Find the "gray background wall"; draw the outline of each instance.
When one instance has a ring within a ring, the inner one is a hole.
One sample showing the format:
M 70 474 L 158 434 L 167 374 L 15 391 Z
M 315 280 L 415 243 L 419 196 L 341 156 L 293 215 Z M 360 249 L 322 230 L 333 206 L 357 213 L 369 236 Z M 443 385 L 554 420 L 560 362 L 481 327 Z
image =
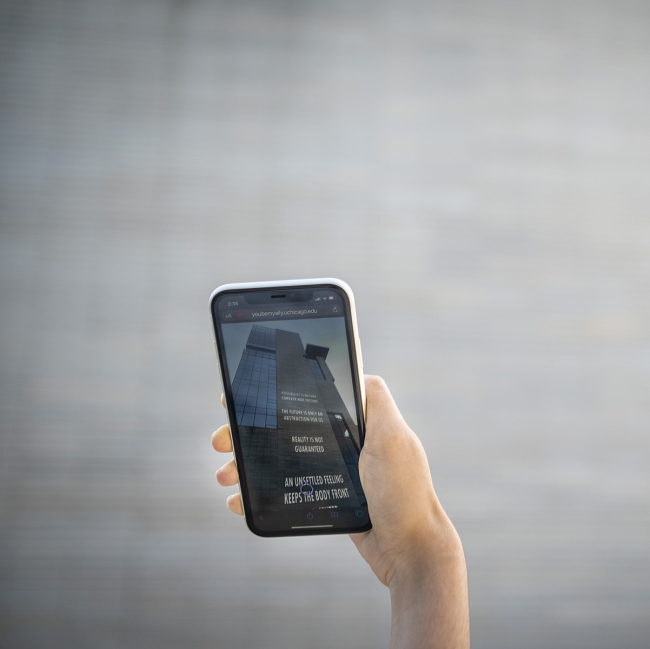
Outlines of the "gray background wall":
M 469 569 L 475 648 L 641 648 L 650 638 L 650 221 L 650 4 L 630 1 L 252 2 L 1 1 L 0 6 L 0 335 L 1 363 L 0 638 L 6 647 L 265 647 L 387 647 L 389 628 L 389 597 L 347 539 L 265 540 L 254 538 L 227 509 L 213 473 L 222 461 L 210 448 L 209 433 L 224 421 L 207 308 L 208 293 L 224 281 L 332 275 L 346 279 L 356 291 L 366 370 L 384 375 L 407 419 L 423 440 L 440 497 L 464 539 Z

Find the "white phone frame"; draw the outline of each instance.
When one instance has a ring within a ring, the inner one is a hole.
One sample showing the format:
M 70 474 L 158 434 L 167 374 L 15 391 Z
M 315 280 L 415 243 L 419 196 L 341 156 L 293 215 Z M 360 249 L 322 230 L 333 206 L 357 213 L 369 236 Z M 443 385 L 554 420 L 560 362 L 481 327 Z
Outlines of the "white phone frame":
M 211 293 L 208 304 L 212 321 L 213 315 L 213 302 L 217 295 L 225 291 L 257 290 L 295 288 L 306 288 L 320 286 L 329 284 L 338 287 L 346 293 L 349 302 L 352 339 L 355 348 L 356 364 L 359 373 L 358 382 L 362 405 L 362 415 L 364 419 L 364 431 L 366 416 L 366 398 L 363 369 L 363 363 L 354 296 L 353 291 L 347 283 L 337 278 L 316 278 L 311 279 L 272 281 L 233 283 L 224 284 L 218 287 Z M 219 367 L 219 375 L 221 382 L 222 392 L 225 396 L 224 380 L 214 326 L 212 327 L 213 339 Z M 248 525 L 249 516 L 242 496 L 242 505 L 245 511 L 245 518 L 250 532 L 255 534 Z M 230 425 L 230 410 L 226 408 L 227 417 Z M 233 451 L 233 460 L 237 463 L 236 455 Z M 238 487 L 241 497 L 241 487 L 238 481 Z

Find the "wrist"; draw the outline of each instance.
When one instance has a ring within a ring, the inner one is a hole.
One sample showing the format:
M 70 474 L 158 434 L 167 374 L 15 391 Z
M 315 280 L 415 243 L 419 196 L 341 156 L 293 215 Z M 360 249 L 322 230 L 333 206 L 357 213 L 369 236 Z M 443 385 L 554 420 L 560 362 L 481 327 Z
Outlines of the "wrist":
M 453 525 L 442 508 L 438 505 L 426 519 L 414 526 L 404 541 L 403 548 L 399 561 L 395 562 L 392 572 L 387 578 L 386 582 L 389 589 L 412 589 L 417 587 L 422 583 L 426 585 L 430 575 L 455 569 L 458 566 L 465 567 L 465 559 L 461 541 Z
M 400 649 L 444 647 L 469 648 L 469 615 L 466 565 L 462 545 L 453 525 L 449 522 L 450 529 L 429 538 L 428 542 L 421 542 L 414 546 L 395 569 L 388 584 L 390 590 L 392 615 L 391 634 L 391 649 Z

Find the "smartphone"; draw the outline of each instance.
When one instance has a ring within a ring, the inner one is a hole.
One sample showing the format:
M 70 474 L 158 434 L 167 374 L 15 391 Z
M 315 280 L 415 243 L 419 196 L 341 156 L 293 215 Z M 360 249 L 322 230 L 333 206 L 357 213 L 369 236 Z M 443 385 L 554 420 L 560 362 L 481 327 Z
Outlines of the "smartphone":
M 346 283 L 337 279 L 314 279 L 222 285 L 212 293 L 210 300 L 215 342 L 239 477 L 239 484 L 247 526 L 254 534 L 264 537 L 351 533 L 361 533 L 371 528 L 367 504 L 359 476 L 359 457 L 365 434 L 365 394 L 362 376 L 362 359 L 352 290 Z

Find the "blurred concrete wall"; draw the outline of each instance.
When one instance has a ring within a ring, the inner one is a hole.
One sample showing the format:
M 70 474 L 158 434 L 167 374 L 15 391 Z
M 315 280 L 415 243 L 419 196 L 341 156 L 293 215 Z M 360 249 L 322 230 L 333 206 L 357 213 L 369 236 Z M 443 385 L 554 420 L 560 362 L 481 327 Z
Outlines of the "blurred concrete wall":
M 347 539 L 265 540 L 254 538 L 228 510 L 212 473 L 222 462 L 210 448 L 209 433 L 224 421 L 207 308 L 209 291 L 226 281 L 334 275 L 347 280 L 356 290 L 366 369 L 383 375 L 430 456 L 434 482 L 466 545 L 475 648 L 647 648 L 650 633 L 650 4 L 642 1 L 269 2 L 23 1 L 0 3 L 0 339 L 1 357 L 0 644 L 5 647 L 280 648 L 387 647 L 389 628 L 389 598 Z

